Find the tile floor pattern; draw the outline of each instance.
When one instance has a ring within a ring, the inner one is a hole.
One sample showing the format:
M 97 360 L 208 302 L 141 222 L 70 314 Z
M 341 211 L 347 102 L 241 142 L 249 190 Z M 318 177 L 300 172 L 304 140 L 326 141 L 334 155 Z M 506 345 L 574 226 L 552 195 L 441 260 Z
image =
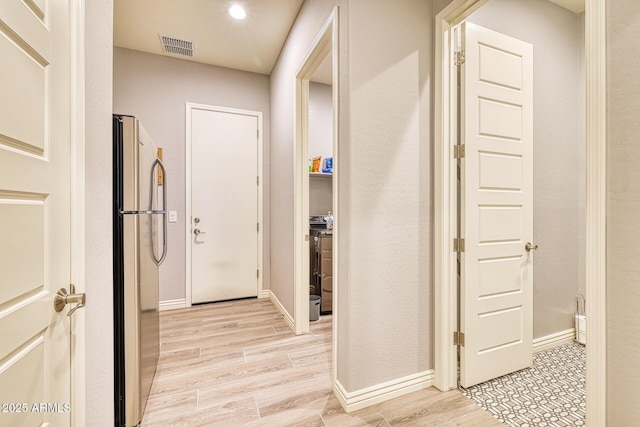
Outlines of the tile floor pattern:
M 577 343 L 573 343 L 543 351 L 534 355 L 533 367 L 480 384 L 463 391 L 463 393 L 502 422 L 511 427 L 548 427 L 585 426 L 586 409 L 585 386 L 585 348 Z

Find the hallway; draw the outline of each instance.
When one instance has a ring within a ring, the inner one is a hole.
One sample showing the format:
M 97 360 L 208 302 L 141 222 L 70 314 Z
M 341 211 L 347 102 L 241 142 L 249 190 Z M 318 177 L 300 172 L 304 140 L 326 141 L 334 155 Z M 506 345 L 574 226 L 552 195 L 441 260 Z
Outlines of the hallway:
M 296 337 L 285 324 L 282 316 L 267 299 L 252 299 L 205 305 L 161 313 L 161 353 L 157 371 L 143 422 L 142 427 L 197 426 L 356 426 L 500 426 L 499 422 L 457 391 L 442 393 L 432 388 L 420 391 L 346 415 L 331 390 L 331 316 L 322 316 L 318 322 L 311 322 L 311 334 Z

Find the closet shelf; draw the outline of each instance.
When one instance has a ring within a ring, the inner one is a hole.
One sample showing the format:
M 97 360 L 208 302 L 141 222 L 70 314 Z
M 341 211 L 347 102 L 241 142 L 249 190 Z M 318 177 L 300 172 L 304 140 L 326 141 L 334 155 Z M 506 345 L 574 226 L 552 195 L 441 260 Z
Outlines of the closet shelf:
M 309 173 L 310 178 L 330 178 L 332 177 L 332 173 L 311 172 L 310 172 Z

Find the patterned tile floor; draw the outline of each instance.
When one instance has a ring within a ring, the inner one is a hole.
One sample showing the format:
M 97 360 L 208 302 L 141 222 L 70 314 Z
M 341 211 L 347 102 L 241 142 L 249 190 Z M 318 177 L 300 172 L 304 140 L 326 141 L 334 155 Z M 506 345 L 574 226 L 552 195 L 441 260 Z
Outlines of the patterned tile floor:
M 533 367 L 483 383 L 462 391 L 466 396 L 474 401 L 500 421 L 511 427 L 548 427 L 585 426 L 586 407 L 585 392 L 585 348 L 579 344 L 573 343 L 543 351 L 533 355 Z

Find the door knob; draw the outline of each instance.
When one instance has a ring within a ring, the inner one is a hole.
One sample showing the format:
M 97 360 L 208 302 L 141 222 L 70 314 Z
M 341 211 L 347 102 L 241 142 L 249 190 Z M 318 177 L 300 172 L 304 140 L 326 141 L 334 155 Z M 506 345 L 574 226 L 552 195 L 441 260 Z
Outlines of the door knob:
M 204 234 L 206 233 L 200 230 L 201 229 L 195 228 L 197 229 L 193 229 L 195 230 L 193 231 L 196 236 L 201 235 L 199 234 Z
M 75 294 L 75 286 L 71 283 L 70 288 L 71 293 L 68 293 L 65 288 L 60 288 L 57 292 L 54 298 L 54 307 L 56 312 L 60 312 L 68 304 L 77 304 L 67 314 L 67 316 L 71 316 L 76 310 L 85 306 L 86 302 L 86 293 Z
M 536 243 L 535 245 L 529 242 L 527 242 L 525 246 L 526 251 L 529 252 L 532 250 L 536 250 L 538 249 L 538 245 Z

